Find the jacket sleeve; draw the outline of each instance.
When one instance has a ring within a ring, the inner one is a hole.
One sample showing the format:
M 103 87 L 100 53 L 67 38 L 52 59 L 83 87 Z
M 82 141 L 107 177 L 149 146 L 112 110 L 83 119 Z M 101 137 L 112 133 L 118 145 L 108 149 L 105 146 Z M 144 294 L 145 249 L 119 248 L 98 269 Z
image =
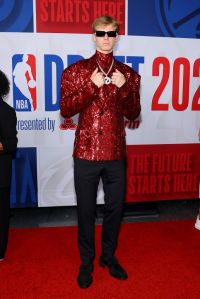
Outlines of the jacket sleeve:
M 17 122 L 16 113 L 14 109 L 12 108 L 9 112 L 7 119 L 2 120 L 0 125 L 1 129 L 1 140 L 0 140 L 3 146 L 3 153 L 13 153 L 16 151 L 18 139 L 17 138 L 17 133 L 16 126 Z
M 127 119 L 132 120 L 136 119 L 139 115 L 141 111 L 140 96 L 140 80 L 141 78 L 139 74 L 135 73 L 130 75 L 130 77 L 126 82 L 121 88 L 119 91 L 119 96 L 120 98 L 123 102 L 123 107 L 124 115 Z
M 70 68 L 64 70 L 61 79 L 61 94 L 60 107 L 61 115 L 64 117 L 69 118 L 78 113 L 83 109 L 89 106 L 92 100 L 94 100 L 98 87 L 89 79 L 91 78 L 87 79 L 84 83 L 84 80 L 81 76 L 80 72 L 73 72 L 71 68 L 69 69 Z

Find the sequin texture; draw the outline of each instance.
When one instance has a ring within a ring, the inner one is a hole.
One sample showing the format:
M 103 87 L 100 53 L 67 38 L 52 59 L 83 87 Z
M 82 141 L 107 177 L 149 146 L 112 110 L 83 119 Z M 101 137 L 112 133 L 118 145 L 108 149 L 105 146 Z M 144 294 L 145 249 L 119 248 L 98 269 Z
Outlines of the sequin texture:
M 61 79 L 61 94 L 60 109 L 63 117 L 69 118 L 78 113 L 79 117 L 78 126 L 75 134 L 74 149 L 73 156 L 80 159 L 84 159 L 94 161 L 101 161 L 118 160 L 123 159 L 126 155 L 125 129 L 124 126 L 124 116 L 133 121 L 140 113 L 141 108 L 139 91 L 140 83 L 140 76 L 128 66 L 116 60 L 108 76 L 111 77 L 113 72 L 117 69 L 126 77 L 126 82 L 120 89 L 113 84 L 105 84 L 99 88 L 92 82 L 90 78 L 94 70 L 98 67 L 97 60 L 106 74 L 112 62 L 113 57 L 113 53 L 108 54 L 104 54 L 97 51 L 91 58 L 79 61 L 64 70 Z

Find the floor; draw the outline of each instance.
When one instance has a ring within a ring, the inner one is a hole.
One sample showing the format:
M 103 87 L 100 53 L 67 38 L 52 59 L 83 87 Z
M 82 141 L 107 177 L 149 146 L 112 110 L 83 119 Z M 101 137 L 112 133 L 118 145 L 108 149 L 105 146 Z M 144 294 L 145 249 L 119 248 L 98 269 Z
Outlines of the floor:
M 124 207 L 123 219 L 121 220 L 125 223 L 134 222 L 155 221 L 178 220 L 195 219 L 196 218 L 199 206 L 199 200 L 179 200 L 177 201 L 170 201 L 152 202 L 138 203 L 126 204 Z M 77 225 L 77 214 L 76 207 L 45 207 L 41 208 L 29 208 L 11 209 L 10 226 L 15 228 L 32 227 L 41 227 L 64 226 L 72 226 Z M 103 206 L 99 205 L 97 208 L 97 212 L 96 223 L 98 224 L 102 222 Z

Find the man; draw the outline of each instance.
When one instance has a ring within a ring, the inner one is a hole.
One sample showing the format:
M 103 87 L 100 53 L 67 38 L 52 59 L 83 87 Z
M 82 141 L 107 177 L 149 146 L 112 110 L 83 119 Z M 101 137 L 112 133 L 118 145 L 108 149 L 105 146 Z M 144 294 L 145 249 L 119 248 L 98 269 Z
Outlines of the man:
M 0 70 L 0 261 L 4 260 L 7 245 L 9 225 L 9 218 L 10 196 L 11 177 L 12 171 L 12 155 L 15 151 L 17 146 L 16 115 L 15 110 L 2 100 L 9 93 L 10 85 L 8 80 L 5 74 Z
M 81 265 L 77 280 L 80 287 L 85 288 L 92 284 L 93 261 L 95 256 L 94 243 L 94 228 L 97 190 L 100 178 L 102 179 L 105 196 L 104 214 L 102 228 L 102 252 L 99 262 L 100 266 L 109 268 L 109 273 L 114 277 L 122 280 L 127 278 L 127 273 L 121 266 L 114 255 L 116 247 L 120 225 L 125 191 L 125 159 L 126 153 L 124 120 L 124 116 L 130 119 L 135 119 L 139 114 L 141 109 L 140 104 L 139 92 L 140 76 L 128 66 L 121 63 L 114 59 L 113 54 L 113 47 L 118 39 L 119 25 L 116 20 L 108 16 L 97 18 L 93 24 L 93 38 L 96 45 L 96 53 L 91 58 L 80 61 L 70 66 L 63 71 L 61 82 L 61 100 L 60 105 L 61 113 L 63 117 L 69 118 L 78 113 L 79 117 L 74 146 L 74 171 L 75 187 L 77 199 L 78 219 L 78 242 L 81 260 Z

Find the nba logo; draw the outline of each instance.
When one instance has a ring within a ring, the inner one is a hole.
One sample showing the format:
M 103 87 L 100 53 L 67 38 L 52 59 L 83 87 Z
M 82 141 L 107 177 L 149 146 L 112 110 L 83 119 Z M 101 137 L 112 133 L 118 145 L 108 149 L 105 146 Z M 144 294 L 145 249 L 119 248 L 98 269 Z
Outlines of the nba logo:
M 36 94 L 36 60 L 34 55 L 30 54 L 17 54 L 12 57 L 12 64 L 13 86 L 13 105 L 16 111 L 35 111 L 37 107 Z

